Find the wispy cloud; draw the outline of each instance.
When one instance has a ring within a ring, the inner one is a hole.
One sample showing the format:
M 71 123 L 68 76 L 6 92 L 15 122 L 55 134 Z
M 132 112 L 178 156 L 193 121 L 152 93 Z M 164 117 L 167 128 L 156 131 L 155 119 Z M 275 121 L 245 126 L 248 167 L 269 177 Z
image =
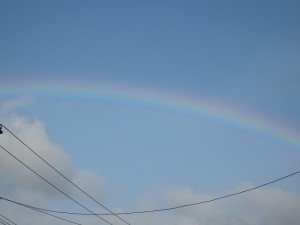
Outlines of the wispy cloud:
M 295 193 L 273 188 L 265 188 L 237 196 L 210 203 L 178 209 L 173 211 L 168 211 L 151 215 L 146 214 L 137 216 L 136 224 L 142 223 L 145 224 L 157 224 L 194 225 L 198 224 L 215 225 L 223 225 L 227 224 L 242 225 L 257 225 L 261 224 L 268 225 L 280 224 L 295 225 L 299 223 L 300 219 L 300 195 Z M 215 194 L 199 193 L 188 187 L 184 188 L 164 188 L 157 191 L 156 194 L 144 199 L 141 208 L 149 208 L 158 207 L 162 205 L 174 206 L 211 199 L 219 196 L 220 194 Z M 240 191 L 245 189 L 245 185 L 241 184 L 230 192 Z M 148 199 L 151 204 L 146 204 Z M 248 184 L 246 188 L 249 188 Z M 146 223 L 142 221 L 147 221 Z
M 211 225 L 223 225 L 227 224 L 240 225 L 277 225 L 281 224 L 290 225 L 300 224 L 300 195 L 279 189 L 269 188 L 264 188 L 238 196 L 206 204 L 176 210 L 150 214 L 123 215 L 122 217 L 133 225 L 141 224 L 146 225 L 198 225 L 202 224 Z M 76 170 L 70 158 L 65 150 L 51 141 L 42 122 L 38 120 L 31 122 L 21 115 L 8 116 L 7 125 L 19 137 L 74 182 L 100 200 L 109 200 L 108 192 L 104 187 L 104 182 L 102 178 L 88 170 Z M 6 152 L 0 151 L 0 188 L 2 196 L 26 203 L 47 208 L 66 210 L 84 211 L 77 207 L 52 188 L 13 159 Z M 83 198 L 81 194 L 68 184 L 22 145 L 6 132 L 1 135 L 1 145 L 23 161 L 59 188 L 88 205 L 94 212 L 104 212 L 100 207 Z M 219 196 L 220 194 L 211 193 L 211 194 L 198 192 L 189 187 L 182 188 L 171 187 L 157 189 L 147 196 L 140 196 L 141 201 L 136 210 L 151 209 L 179 205 L 211 199 Z M 44 225 L 65 224 L 55 219 L 3 201 L 0 206 L 2 213 L 14 219 L 17 224 L 30 225 L 40 225 L 42 220 Z M 67 217 L 79 223 L 94 225 L 99 224 L 99 220 L 95 216 Z M 22 100 L 18 100 L 4 104 L 4 108 L 13 108 L 21 104 Z M 119 219 L 109 215 L 107 219 L 116 225 L 123 224 Z M 249 185 L 242 184 L 230 192 L 234 192 L 249 188 Z
M 22 116 L 14 113 L 11 117 L 7 114 L 5 124 L 11 130 L 23 141 L 67 177 L 81 187 L 94 195 L 98 199 L 105 199 L 108 192 L 104 190 L 102 178 L 90 171 L 76 170 L 73 164 L 65 150 L 51 141 L 48 136 L 43 123 L 38 120 L 32 122 Z M 9 198 L 29 204 L 38 205 L 46 207 L 54 207 L 58 205 L 62 206 L 71 204 L 68 199 L 45 182 L 0 148 L 0 195 Z M 86 201 L 83 195 L 71 185 L 68 183 L 49 167 L 5 130 L 1 136 L 1 145 L 11 153 L 31 168 L 58 188 L 72 197 L 80 201 Z M 42 224 L 52 224 L 53 221 L 47 216 L 36 213 L 29 214 L 28 209 L 18 207 L 9 203 L 1 202 L 1 207 L 6 215 L 15 217 L 17 222 L 22 220 L 22 224 L 41 224 L 41 218 L 45 218 Z M 3 104 L 0 108 L 8 110 L 29 102 L 29 101 L 16 100 Z
M 4 113 L 8 113 L 16 109 L 32 104 L 36 102 L 36 99 L 34 97 L 30 96 L 25 96 L 27 97 L 21 97 L 17 99 L 12 100 L 4 102 L 0 107 L 0 112 Z

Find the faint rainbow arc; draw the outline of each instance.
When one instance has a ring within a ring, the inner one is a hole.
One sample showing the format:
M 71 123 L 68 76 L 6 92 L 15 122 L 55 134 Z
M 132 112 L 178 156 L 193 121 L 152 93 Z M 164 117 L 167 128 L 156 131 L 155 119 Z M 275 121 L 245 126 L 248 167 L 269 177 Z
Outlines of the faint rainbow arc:
M 168 109 L 172 111 L 195 116 L 202 116 L 236 127 L 266 136 L 273 140 L 281 142 L 300 149 L 300 144 L 299 135 L 282 126 L 277 125 L 273 123 L 267 122 L 263 119 L 249 115 L 248 115 L 233 108 L 229 108 L 219 103 L 213 103 L 209 101 L 201 99 L 194 99 L 190 97 L 172 93 L 165 91 L 161 91 L 156 92 L 152 90 L 147 90 L 138 87 L 110 85 L 106 84 L 102 85 L 96 84 L 82 84 L 84 85 L 72 84 L 67 86 L 60 84 L 53 84 L 33 86 L 29 85 L 9 87 L 4 87 L 0 92 L 5 94 L 30 95 L 37 96 L 41 95 L 61 97 L 65 96 L 85 98 L 100 98 L 112 101 L 116 101 L 125 103 L 132 103 L 141 106 L 148 106 L 163 109 Z

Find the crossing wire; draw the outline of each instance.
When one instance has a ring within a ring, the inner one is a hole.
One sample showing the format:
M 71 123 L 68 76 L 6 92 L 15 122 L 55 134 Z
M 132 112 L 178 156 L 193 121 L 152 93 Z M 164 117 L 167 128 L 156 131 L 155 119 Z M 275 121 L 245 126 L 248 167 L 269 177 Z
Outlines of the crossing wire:
M 6 220 L 6 221 L 4 222 L 8 224 L 10 223 L 6 222 L 7 221 L 8 221 L 13 224 L 16 225 L 17 225 L 17 224 L 2 214 L 0 212 L 0 216 Z
M 192 203 L 166 208 L 157 209 L 140 211 L 125 212 L 119 213 L 116 212 L 115 214 L 129 215 L 130 214 L 138 214 L 151 213 L 164 211 L 168 211 L 186 207 L 189 207 L 198 205 L 208 203 L 227 198 L 237 195 L 238 195 L 258 189 L 291 177 L 300 173 L 300 169 L 299 171 L 294 172 L 284 176 L 276 179 L 257 186 L 237 192 L 232 193 L 227 195 L 225 195 L 208 200 Z M 80 213 L 75 212 L 59 211 L 53 210 L 40 208 L 38 207 L 27 205 L 23 203 L 17 202 L 0 196 L 0 199 L 19 205 L 26 207 L 37 209 L 41 211 L 45 211 L 55 213 L 65 214 L 78 215 L 89 216 L 94 214 Z M 112 214 L 97 213 L 97 215 L 105 216 L 106 215 L 110 215 Z
M 296 175 L 300 173 L 300 169 L 299 171 L 294 172 L 287 175 L 265 183 L 251 188 L 225 195 L 208 200 L 191 203 L 165 208 L 156 209 L 139 211 L 125 212 L 120 213 L 116 212 L 106 213 L 91 213 L 93 214 L 85 213 L 69 212 L 65 211 L 61 211 L 46 209 L 41 208 L 27 205 L 23 203 L 18 202 L 2 197 L 0 197 L 0 199 L 17 204 L 22 206 L 27 207 L 41 211 L 56 213 L 65 214 L 78 215 L 82 215 L 86 216 L 95 215 L 103 216 L 110 215 L 122 215 L 139 214 L 150 213 L 166 211 L 175 210 L 181 208 L 194 206 L 202 204 L 208 203 L 227 198 L 237 195 L 238 195 L 258 189 L 280 181 L 288 178 L 292 176 Z
M 114 225 L 100 216 L 96 214 L 92 211 L 86 207 L 70 196 L 63 191 L 58 188 L 53 184 L 45 178 L 39 174 L 27 165 L 14 155 L 7 150 L 7 149 L 0 145 L 0 148 L 3 150 L 20 163 L 32 172 L 43 180 L 51 186 L 62 194 L 64 195 L 75 203 L 83 208 L 88 211 L 93 215 L 97 217 L 107 223 L 111 225 Z
M 62 220 L 66 222 L 67 222 L 78 225 L 82 225 L 82 224 L 66 219 L 62 217 L 57 216 L 50 213 L 52 211 L 48 210 L 45 210 L 41 208 L 36 207 L 24 204 L 23 204 L 19 202 L 14 201 L 6 198 L 0 197 L 0 199 L 16 204 L 20 206 L 22 206 L 38 212 L 41 213 L 45 214 L 52 217 Z M 88 214 L 91 215 L 93 214 Z
M 67 181 L 75 187 L 85 195 L 99 205 L 106 210 L 112 215 L 113 215 L 128 225 L 132 225 L 131 224 L 113 212 L 85 191 L 68 178 L 62 173 L 53 166 L 41 156 L 35 151 L 31 148 L 23 141 L 11 131 L 5 126 L 2 124 L 0 124 L 0 127 L 2 127 L 6 130 L 14 137 L 20 142 L 28 149 L 33 153 L 45 163 L 52 169 Z
M 0 218 L 0 223 L 4 225 L 11 225 L 5 221 L 4 220 Z
M 82 225 L 82 224 L 66 219 L 62 217 L 60 217 L 56 215 L 54 215 L 50 213 L 52 211 L 48 210 L 44 210 L 41 208 L 39 208 L 32 206 L 20 203 L 6 198 L 0 197 L 0 200 L 5 200 L 5 201 L 13 203 L 17 205 L 25 207 L 38 212 L 41 213 L 45 214 L 52 217 L 62 220 L 66 222 L 67 222 L 78 225 Z M 88 214 L 91 215 L 93 214 Z

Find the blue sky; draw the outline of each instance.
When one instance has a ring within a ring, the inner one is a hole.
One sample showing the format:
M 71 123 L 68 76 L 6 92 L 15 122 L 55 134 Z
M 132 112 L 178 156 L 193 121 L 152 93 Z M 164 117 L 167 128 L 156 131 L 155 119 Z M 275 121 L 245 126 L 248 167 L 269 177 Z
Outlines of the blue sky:
M 24 3 L 2 3 L 1 24 L 2 33 L 1 42 L 1 74 L 12 79 L 22 79 L 32 82 L 58 77 L 67 81 L 76 79 L 108 81 L 114 83 L 174 90 L 201 96 L 243 107 L 248 110 L 259 108 L 263 113 L 273 106 L 277 112 L 276 119 L 282 119 L 280 114 L 296 117 L 295 107 L 299 111 L 299 105 L 291 104 L 298 100 L 299 70 L 299 30 L 298 1 L 268 1 L 247 3 L 238 1 L 188 1 L 126 2 L 105 2 L 91 1 L 85 5 L 79 1 L 50 2 L 31 1 Z M 273 97 L 275 92 L 279 92 L 277 98 Z M 294 120 L 290 125 L 296 124 Z
M 300 153 L 299 141 L 300 127 L 300 30 L 299 1 L 107 1 L 72 1 L 4 1 L 0 3 L 0 110 L 1 122 L 9 127 L 47 157 L 67 174 L 116 211 L 125 211 L 154 208 L 183 204 L 225 194 L 279 177 L 299 169 Z M 272 216 L 276 210 L 285 211 L 274 207 L 278 202 L 286 202 L 291 212 L 298 212 L 300 207 L 296 200 L 300 198 L 299 179 L 295 177 L 247 196 L 203 207 L 163 214 L 127 217 L 133 224 L 228 224 L 230 220 L 240 224 L 274 224 Z M 27 172 L 26 179 L 21 179 L 23 171 L 14 163 L 6 163 L 6 155 L 2 153 L 1 181 L 2 195 L 37 206 L 81 211 Z M 0 206 L 1 211 L 12 217 L 17 211 L 20 217 L 13 216 L 16 221 L 26 224 L 38 224 L 41 215 L 35 214 L 28 217 L 25 210 L 7 204 Z M 23 157 L 72 194 L 72 189 L 59 180 L 32 156 L 24 153 Z M 297 224 L 299 216 L 286 211 L 275 218 L 278 223 Z M 20 147 L 5 133 L 0 143 L 13 151 Z M 97 218 L 76 218 L 84 224 L 97 224 Z M 74 192 L 74 195 L 96 210 L 94 206 Z M 51 220 L 46 216 L 45 224 L 57 224 L 57 220 Z M 266 127 L 267 132 L 258 132 L 261 127 Z M 115 225 L 122 223 L 111 218 Z

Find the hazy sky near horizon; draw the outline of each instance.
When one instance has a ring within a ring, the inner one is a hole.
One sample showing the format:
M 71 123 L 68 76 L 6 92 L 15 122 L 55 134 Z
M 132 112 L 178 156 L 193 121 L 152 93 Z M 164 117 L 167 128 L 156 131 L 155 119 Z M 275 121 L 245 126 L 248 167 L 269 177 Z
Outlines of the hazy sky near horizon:
M 299 170 L 300 154 L 300 28 L 300 1 L 79 1 L 0 1 L 0 122 L 4 124 L 71 178 L 115 211 L 125 211 L 161 208 L 205 200 L 257 185 Z M 214 224 L 282 224 L 293 225 L 299 223 L 300 181 L 298 175 L 287 180 L 246 195 L 206 205 L 158 214 L 123 216 L 132 224 L 173 224 L 177 225 Z M 0 195 L 5 197 L 36 206 L 53 209 L 83 211 L 28 172 L 2 151 L 0 155 Z M 0 143 L 63 189 L 95 211 L 103 210 L 86 199 L 59 178 L 8 134 L 0 135 Z M 17 224 L 39 225 L 42 217 L 46 225 L 63 223 L 47 216 L 32 212 L 6 202 L 0 202 L 0 212 L 15 220 Z M 92 217 L 67 217 L 83 224 L 106 224 Z M 110 221 L 116 225 L 123 222 L 109 217 Z

